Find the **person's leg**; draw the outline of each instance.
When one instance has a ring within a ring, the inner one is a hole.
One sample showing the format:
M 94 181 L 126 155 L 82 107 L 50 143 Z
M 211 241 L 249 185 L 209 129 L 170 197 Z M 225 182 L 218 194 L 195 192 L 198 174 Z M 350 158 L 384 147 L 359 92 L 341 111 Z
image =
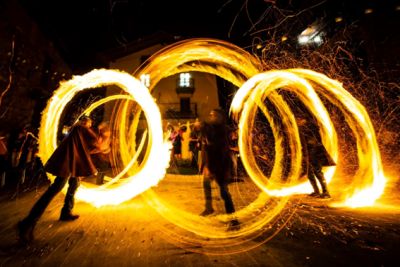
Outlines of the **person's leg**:
M 69 178 L 60 177 L 56 177 L 55 181 L 52 183 L 46 191 L 33 206 L 29 214 L 25 219 L 26 220 L 32 223 L 36 223 L 37 221 L 41 216 L 42 215 L 52 199 L 62 190 L 66 183 L 68 179 Z
M 237 157 L 236 153 L 231 153 L 232 166 L 232 170 L 233 180 L 236 181 L 238 180 L 238 168 Z
M 322 169 L 320 166 L 316 166 L 315 168 L 314 166 L 314 173 L 318 180 L 321 186 L 322 190 L 322 192 L 321 197 L 326 198 L 330 198 L 330 195 L 327 186 L 326 180 L 322 171 Z
M 104 183 L 104 179 L 105 173 L 104 171 L 99 171 L 96 177 L 96 185 L 102 185 Z
M 214 210 L 212 206 L 212 192 L 211 185 L 212 177 L 207 168 L 203 168 L 205 169 L 203 173 L 203 187 L 205 199 L 205 210 L 199 215 L 204 216 L 206 216 L 213 213 L 215 211 Z
M 191 160 L 190 167 L 193 168 L 194 168 L 195 164 L 195 158 L 194 151 L 192 150 L 190 150 L 191 156 Z
M 175 149 L 174 147 L 171 151 L 170 158 L 171 156 L 170 162 L 170 166 L 171 170 L 177 171 L 176 170 L 178 166 L 177 165 L 177 161 L 176 156 Z
M 198 154 L 199 154 L 197 149 L 194 149 L 192 152 L 192 165 L 191 163 L 192 168 L 196 169 L 198 172 Z
M 53 182 L 45 192 L 34 205 L 31 210 L 27 217 L 18 223 L 18 233 L 19 237 L 22 242 L 28 242 L 33 239 L 33 230 L 35 225 L 42 215 L 52 199 L 61 191 L 67 182 L 68 178 L 60 177 L 56 177 L 55 181 Z
M 309 195 L 313 196 L 319 196 L 320 193 L 317 184 L 315 177 L 314 170 L 311 164 L 308 167 L 308 171 L 307 175 L 311 185 L 312 185 L 313 191 L 314 192 Z
M 220 189 L 220 193 L 221 197 L 224 201 L 225 209 L 227 214 L 231 214 L 235 212 L 235 210 L 231 195 L 230 194 L 228 186 L 228 183 L 224 182 L 220 182 L 222 183 L 218 183 Z M 235 218 L 232 218 L 228 224 L 228 231 L 235 231 L 240 229 L 240 225 L 239 221 Z
M 225 209 L 227 214 L 233 213 L 235 212 L 234 205 L 229 191 L 228 184 L 229 183 L 218 183 L 220 189 L 220 193 L 221 197 L 224 201 Z
M 74 206 L 74 198 L 76 191 L 79 186 L 80 182 L 79 177 L 70 177 L 69 182 L 68 190 L 67 191 L 64 202 L 64 205 L 61 211 L 60 220 L 73 220 L 78 218 L 80 216 L 76 215 L 72 215 L 72 211 Z

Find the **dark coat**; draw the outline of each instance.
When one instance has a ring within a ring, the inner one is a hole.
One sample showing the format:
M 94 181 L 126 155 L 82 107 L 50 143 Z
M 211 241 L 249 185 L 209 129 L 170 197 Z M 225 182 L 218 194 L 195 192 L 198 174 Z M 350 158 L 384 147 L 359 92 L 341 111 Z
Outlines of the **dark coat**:
M 202 169 L 205 165 L 209 170 L 215 177 L 218 183 L 228 182 L 230 177 L 229 176 L 231 168 L 231 162 L 229 144 L 227 127 L 223 124 L 213 124 L 203 123 L 201 131 L 201 145 L 203 161 Z
M 90 176 L 97 173 L 96 167 L 94 165 L 91 158 L 90 152 L 95 146 L 97 138 L 96 134 L 92 130 L 80 125 L 75 125 L 54 152 L 46 163 L 45 168 L 46 172 L 50 173 L 56 176 L 67 177 L 72 176 L 70 177 Z
M 312 125 L 307 126 L 299 127 L 299 131 L 301 142 L 303 147 L 303 151 L 304 157 L 308 163 L 313 165 L 315 167 L 332 166 L 336 165 L 336 164 L 322 143 L 321 136 L 320 136 L 318 128 Z

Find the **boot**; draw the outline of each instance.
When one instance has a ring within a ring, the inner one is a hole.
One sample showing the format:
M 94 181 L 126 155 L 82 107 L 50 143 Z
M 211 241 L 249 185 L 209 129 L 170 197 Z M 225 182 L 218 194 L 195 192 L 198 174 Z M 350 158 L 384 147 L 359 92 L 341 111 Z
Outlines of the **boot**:
M 75 214 L 67 213 L 61 213 L 59 220 L 62 221 L 73 221 L 79 218 L 80 216 Z
M 332 198 L 331 197 L 330 195 L 329 192 L 325 192 L 323 193 L 322 193 L 320 197 L 326 199 Z
M 98 172 L 97 176 L 96 177 L 96 185 L 102 185 L 104 183 L 104 179 L 105 173 L 103 172 Z
M 322 173 L 321 171 L 317 177 L 319 181 L 320 185 L 321 183 L 322 193 L 320 197 L 323 198 L 331 198 L 330 194 L 329 193 L 327 188 L 327 184 L 325 179 Z
M 214 209 L 212 208 L 207 208 L 199 215 L 202 216 L 207 216 L 212 214 L 213 212 L 214 214 Z
M 238 220 L 237 219 L 233 219 L 229 222 L 228 227 L 228 229 L 226 230 L 231 231 L 238 231 L 240 228 L 240 224 Z
M 309 179 L 311 185 L 312 185 L 314 192 L 313 191 L 310 195 L 309 193 L 309 196 L 314 197 L 316 197 L 320 195 L 319 189 L 317 185 L 316 181 L 314 177 L 310 178 Z

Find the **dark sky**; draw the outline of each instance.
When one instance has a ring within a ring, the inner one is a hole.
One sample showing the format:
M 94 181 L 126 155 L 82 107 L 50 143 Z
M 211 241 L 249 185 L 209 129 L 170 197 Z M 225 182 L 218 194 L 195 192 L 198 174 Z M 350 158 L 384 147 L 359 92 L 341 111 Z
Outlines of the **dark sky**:
M 55 0 L 22 0 L 31 15 L 37 22 L 46 35 L 55 42 L 69 63 L 76 64 L 84 64 L 97 52 L 126 44 L 139 38 L 160 31 L 165 31 L 172 34 L 185 35 L 189 37 L 194 36 L 220 37 L 224 32 L 232 18 L 225 18 L 218 11 L 224 1 L 216 0 L 188 1 L 179 0 L 175 1 L 134 0 Z
M 390 20 L 395 16 L 400 17 L 400 11 L 395 11 L 399 1 L 393 0 L 249 0 L 200 0 L 196 1 L 186 0 L 62 0 L 20 0 L 48 38 L 54 42 L 67 62 L 73 67 L 95 65 L 94 58 L 96 54 L 111 48 L 119 47 L 145 36 L 159 31 L 163 31 L 176 35 L 187 37 L 213 37 L 227 40 L 242 46 L 251 43 L 252 38 L 259 36 L 265 39 L 266 33 L 262 30 L 283 22 L 274 32 L 285 31 L 289 34 L 296 35 L 303 29 L 317 18 L 324 18 L 328 21 L 332 21 L 336 16 L 341 16 L 347 24 L 356 23 L 361 19 L 365 19 L 365 10 L 370 7 L 381 17 L 370 26 L 379 28 L 383 20 Z M 385 29 L 384 34 L 391 34 L 391 30 Z M 383 24 L 387 29 L 388 21 Z M 253 33 L 261 31 L 258 35 Z M 385 18 L 386 13 L 390 14 Z

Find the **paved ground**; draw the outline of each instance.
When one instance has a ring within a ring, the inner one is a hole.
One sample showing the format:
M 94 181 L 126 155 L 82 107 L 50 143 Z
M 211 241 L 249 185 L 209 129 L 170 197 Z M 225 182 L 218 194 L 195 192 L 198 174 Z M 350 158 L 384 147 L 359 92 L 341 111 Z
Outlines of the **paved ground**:
M 40 187 L 38 192 L 29 192 L 19 195 L 17 199 L 10 200 L 6 195 L 2 195 L 0 203 L 0 266 L 398 266 L 400 247 L 400 209 L 385 209 L 378 211 L 370 209 L 358 210 L 337 209 L 328 207 L 329 202 L 316 200 L 303 196 L 298 196 L 289 201 L 288 206 L 295 210 L 290 220 L 279 233 L 267 242 L 263 242 L 268 236 L 260 235 L 243 247 L 240 253 L 217 255 L 201 253 L 202 250 L 209 251 L 200 243 L 185 247 L 179 240 L 173 240 L 164 233 L 165 229 L 173 230 L 177 228 L 157 213 L 140 197 L 115 207 L 95 208 L 85 203 L 77 203 L 75 211 L 82 216 L 79 220 L 67 223 L 58 221 L 59 212 L 62 204 L 63 196 L 59 195 L 51 204 L 38 224 L 36 230 L 36 240 L 30 247 L 22 247 L 16 244 L 14 225 L 26 214 L 45 187 Z M 203 199 L 200 176 L 168 175 L 155 190 L 160 196 L 179 208 L 198 215 L 202 211 Z M 239 183 L 232 183 L 230 187 L 236 207 L 240 208 L 254 199 L 258 191 L 250 181 Z M 216 212 L 223 213 L 223 204 L 216 192 L 214 196 Z M 215 252 L 224 252 L 224 248 L 215 247 Z M 245 249 L 247 245 L 258 246 L 250 250 Z

